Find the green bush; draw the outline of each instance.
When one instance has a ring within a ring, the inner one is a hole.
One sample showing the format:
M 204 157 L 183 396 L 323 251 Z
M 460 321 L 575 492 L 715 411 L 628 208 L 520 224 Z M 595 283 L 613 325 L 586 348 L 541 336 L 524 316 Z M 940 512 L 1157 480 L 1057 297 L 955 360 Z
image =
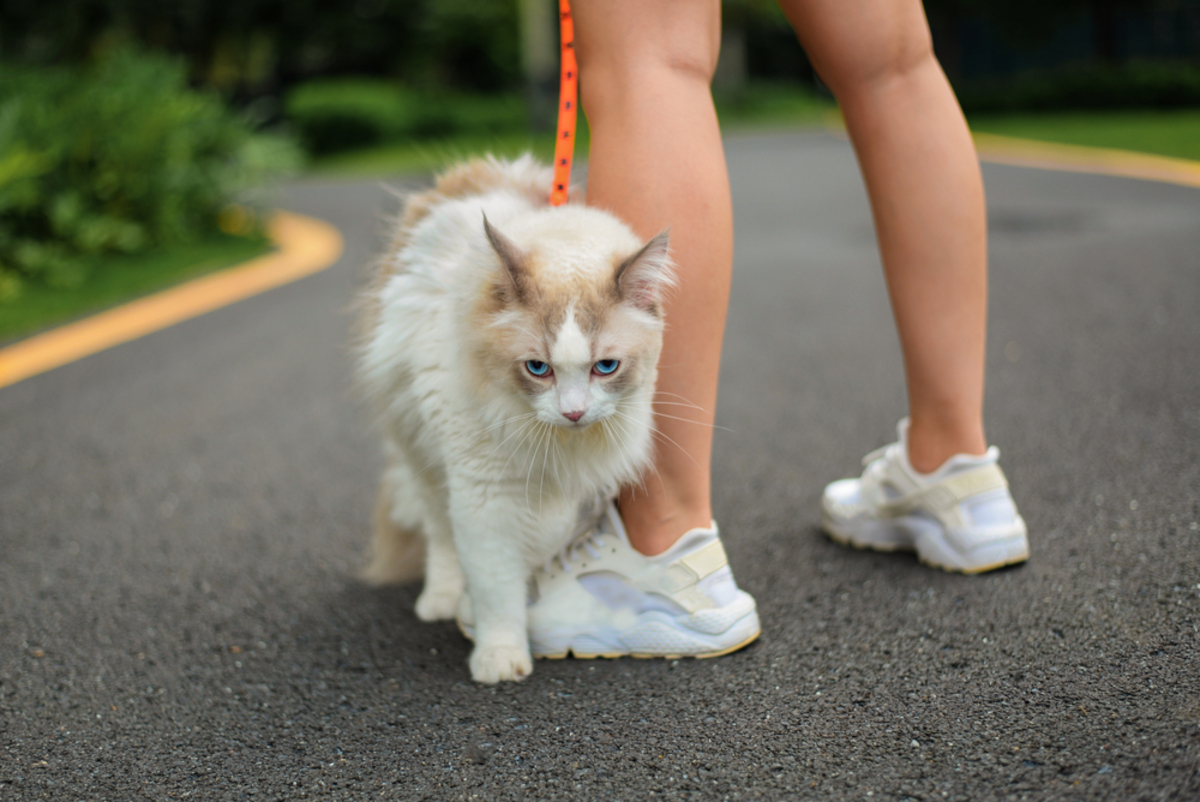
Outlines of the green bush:
M 298 151 L 287 140 L 255 134 L 215 96 L 188 89 L 181 64 L 161 57 L 119 50 L 84 68 L 0 68 L 0 298 L 16 296 L 23 281 L 32 280 L 60 286 L 77 286 L 85 277 L 82 256 L 115 252 L 130 253 L 193 240 L 218 230 L 220 213 L 239 193 L 298 163 Z
M 325 155 L 383 143 L 480 131 L 491 132 L 519 130 L 528 123 L 524 103 L 512 95 L 474 95 L 449 92 L 419 93 L 388 81 L 366 78 L 342 78 L 314 81 L 299 85 L 287 95 L 284 115 L 313 155 Z
M 965 82 L 955 86 L 964 111 L 971 113 L 1030 111 L 1070 111 L 1148 108 L 1158 109 L 1200 107 L 1200 67 L 1189 63 L 1132 62 L 1122 65 L 1089 65 L 1026 73 L 1007 78 Z
M 285 103 L 285 116 L 296 127 L 304 144 L 311 153 L 319 155 L 373 145 L 411 132 L 416 129 L 418 100 L 414 94 L 390 83 L 378 80 L 349 78 L 315 81 L 299 85 L 288 94 Z

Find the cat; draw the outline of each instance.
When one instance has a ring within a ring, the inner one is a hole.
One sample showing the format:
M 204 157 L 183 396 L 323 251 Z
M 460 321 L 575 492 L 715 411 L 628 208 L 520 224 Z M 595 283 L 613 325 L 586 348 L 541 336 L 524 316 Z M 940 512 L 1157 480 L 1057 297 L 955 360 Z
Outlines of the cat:
M 416 602 L 416 616 L 425 621 L 453 618 L 461 599 L 471 606 L 475 644 L 468 661 L 472 678 L 483 683 L 522 679 L 533 670 L 526 634 L 526 585 L 533 568 L 546 562 L 598 513 L 598 502 L 622 484 L 638 481 L 651 462 L 653 423 L 652 400 L 664 325 L 662 303 L 674 280 L 667 231 L 644 242 L 612 214 L 578 204 L 548 205 L 551 170 L 527 156 L 507 162 L 490 157 L 466 161 L 439 176 L 434 189 L 408 197 L 393 240 L 365 300 L 358 374 L 384 425 L 386 463 L 377 507 L 373 558 L 365 576 L 376 584 L 414 578 L 424 565 L 424 587 Z

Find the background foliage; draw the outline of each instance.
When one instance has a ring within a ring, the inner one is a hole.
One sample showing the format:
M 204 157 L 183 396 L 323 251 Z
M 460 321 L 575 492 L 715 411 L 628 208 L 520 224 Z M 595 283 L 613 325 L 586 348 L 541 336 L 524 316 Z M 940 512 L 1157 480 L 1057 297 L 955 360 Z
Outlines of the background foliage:
M 212 93 L 189 89 L 181 62 L 121 49 L 85 66 L 29 68 L 7 67 L 0 71 L 0 298 L 16 296 L 24 280 L 62 286 L 78 285 L 85 277 L 86 256 L 105 253 L 136 253 L 153 247 L 191 241 L 222 227 L 231 231 L 251 229 L 248 215 L 227 204 L 242 190 L 296 164 L 298 153 L 287 141 L 256 134 Z
M 89 254 L 137 251 L 204 236 L 237 193 L 297 159 L 281 139 L 254 134 L 255 129 L 281 125 L 316 155 L 459 133 L 512 133 L 530 125 L 522 74 L 518 0 L 240 0 L 235 3 L 207 0 L 6 0 L 0 7 L 0 298 L 13 296 L 23 282 L 78 284 Z M 925 0 L 937 51 L 968 111 L 1200 106 L 1200 0 Z M 775 0 L 723 0 L 725 39 L 716 89 L 723 107 L 751 113 L 763 86 L 821 86 Z M 547 15 L 555 14 L 553 0 L 543 0 Z
M 192 80 L 237 97 L 263 96 L 315 76 L 368 75 L 403 79 L 413 87 L 451 86 L 466 90 L 489 91 L 515 87 L 521 82 L 516 0 L 239 0 L 233 3 L 204 0 L 61 0 L 50 4 L 40 0 L 5 0 L 0 13 L 0 53 L 7 58 L 34 64 L 65 63 L 83 60 L 113 41 L 134 42 L 153 49 L 181 55 L 189 66 Z
M 492 92 L 522 88 L 518 0 L 241 0 L 235 3 L 202 0 L 66 0 L 6 0 L 0 7 L 0 57 L 32 64 L 58 64 L 82 61 L 117 40 L 183 56 L 193 83 L 211 86 L 238 100 L 281 98 L 289 87 L 315 77 L 362 76 L 399 80 L 413 90 L 453 88 L 464 92 Z M 952 78 L 970 79 L 1061 65 L 1063 61 L 1116 63 L 1129 59 L 1200 60 L 1200 2 L 1196 0 L 925 0 L 939 54 Z M 746 71 L 751 78 L 811 77 L 812 73 L 775 0 L 723 0 L 726 29 L 744 36 Z M 258 110 L 267 116 L 279 112 L 265 101 Z

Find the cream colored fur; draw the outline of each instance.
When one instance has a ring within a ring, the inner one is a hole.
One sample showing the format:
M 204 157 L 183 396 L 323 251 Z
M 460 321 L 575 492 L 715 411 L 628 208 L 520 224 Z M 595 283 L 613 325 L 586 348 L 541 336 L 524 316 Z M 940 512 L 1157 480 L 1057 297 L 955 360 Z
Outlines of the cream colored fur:
M 622 483 L 638 481 L 651 458 L 652 398 L 662 334 L 661 297 L 672 281 L 665 233 L 644 244 L 627 227 L 609 214 L 582 206 L 548 207 L 550 171 L 527 157 L 513 161 L 473 160 L 441 176 L 434 190 L 410 198 L 364 308 L 360 376 L 384 423 L 387 465 L 381 486 L 373 559 L 366 576 L 379 583 L 418 576 L 423 552 L 425 584 L 415 610 L 424 621 L 453 617 L 466 586 L 473 609 L 476 643 L 469 662 L 473 678 L 482 682 L 521 679 L 532 670 L 525 629 L 526 584 L 530 571 L 563 547 L 600 498 Z M 606 377 L 596 364 L 617 359 L 617 370 Z M 540 362 L 550 367 L 546 378 L 531 372 Z

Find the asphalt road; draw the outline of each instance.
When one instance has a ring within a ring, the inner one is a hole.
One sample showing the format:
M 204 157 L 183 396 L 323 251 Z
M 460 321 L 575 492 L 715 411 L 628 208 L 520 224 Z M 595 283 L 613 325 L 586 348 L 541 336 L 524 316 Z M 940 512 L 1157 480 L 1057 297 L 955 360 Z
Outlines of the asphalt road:
M 737 267 L 725 358 L 715 468 L 717 512 L 739 583 L 757 597 L 765 631 L 755 646 L 716 661 L 542 661 L 523 684 L 474 686 L 465 666 L 468 645 L 451 625 L 422 625 L 411 612 L 417 587 L 372 590 L 357 582 L 380 457 L 350 383 L 347 305 L 392 204 L 379 181 L 311 181 L 288 187 L 282 206 L 334 222 L 348 239 L 343 260 L 319 275 L 0 390 L 0 800 L 473 799 L 1196 799 L 1200 794 L 1200 191 L 1136 180 L 986 166 L 993 236 L 987 422 L 1031 532 L 1033 555 L 1027 566 L 972 578 L 936 572 L 910 558 L 842 549 L 818 533 L 818 496 L 825 482 L 857 473 L 861 454 L 891 440 L 904 407 L 899 359 L 861 183 L 848 145 L 824 133 L 741 136 L 728 141 L 737 215 Z

